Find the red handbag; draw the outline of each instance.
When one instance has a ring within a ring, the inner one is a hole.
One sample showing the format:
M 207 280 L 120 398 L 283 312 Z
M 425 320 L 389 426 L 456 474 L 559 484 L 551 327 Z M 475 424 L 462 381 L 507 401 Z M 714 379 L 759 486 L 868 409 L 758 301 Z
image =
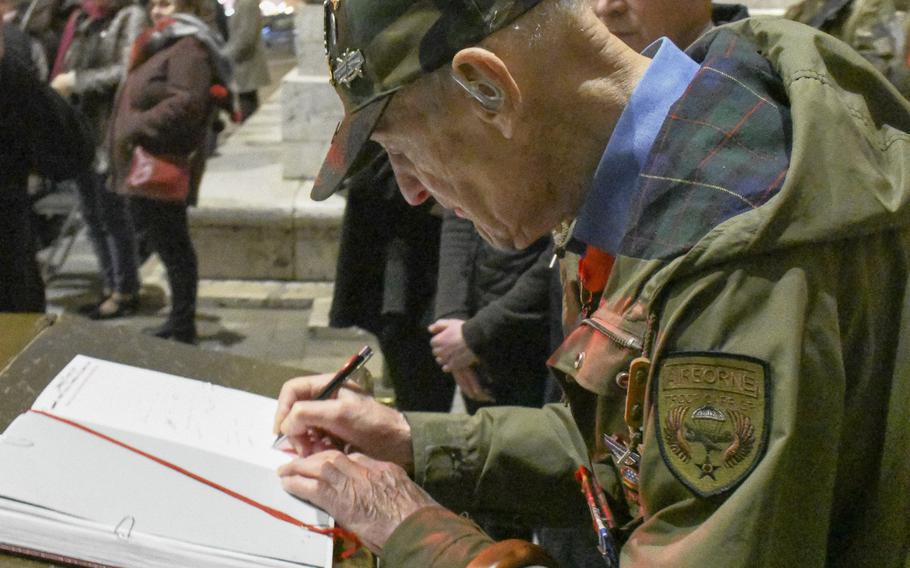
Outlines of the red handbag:
M 153 155 L 140 146 L 135 146 L 129 171 L 126 179 L 127 193 L 132 196 L 164 201 L 186 201 L 189 193 L 190 179 L 190 172 L 189 159 L 185 157 L 164 155 Z

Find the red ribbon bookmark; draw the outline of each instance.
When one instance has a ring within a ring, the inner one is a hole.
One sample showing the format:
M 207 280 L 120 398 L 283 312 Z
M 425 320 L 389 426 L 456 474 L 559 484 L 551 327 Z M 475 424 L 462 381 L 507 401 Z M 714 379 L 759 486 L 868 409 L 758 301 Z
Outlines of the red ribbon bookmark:
M 102 439 L 173 470 L 190 478 L 260 510 L 277 519 L 312 532 L 348 542 L 352 545 L 341 554 L 344 559 L 353 555 L 362 545 L 358 537 L 354 534 L 340 527 L 329 528 L 309 524 L 301 521 L 281 511 L 259 502 L 188 470 L 178 465 L 144 451 L 77 422 L 40 410 L 31 409 L 29 411 L 52 419 L 71 426 Z

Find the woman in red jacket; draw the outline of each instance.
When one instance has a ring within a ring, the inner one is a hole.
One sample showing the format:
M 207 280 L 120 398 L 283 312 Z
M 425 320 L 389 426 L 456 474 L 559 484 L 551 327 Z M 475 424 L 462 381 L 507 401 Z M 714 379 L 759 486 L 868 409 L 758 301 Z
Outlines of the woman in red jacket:
M 229 96 L 224 86 L 230 84 L 230 64 L 220 53 L 221 41 L 200 18 L 209 2 L 205 0 L 151 0 L 149 7 L 154 26 L 139 37 L 133 46 L 128 73 L 117 98 L 110 132 L 114 189 L 130 197 L 130 207 L 137 230 L 145 233 L 151 246 L 159 255 L 166 268 L 172 294 L 172 308 L 166 323 L 154 332 L 157 336 L 192 344 L 196 341 L 195 309 L 198 278 L 196 257 L 189 233 L 187 208 L 198 187 L 205 160 L 206 138 L 218 104 L 227 102 Z M 155 193 L 149 191 L 150 182 L 161 184 L 163 178 L 166 188 Z M 176 178 L 162 174 L 161 165 L 180 172 Z

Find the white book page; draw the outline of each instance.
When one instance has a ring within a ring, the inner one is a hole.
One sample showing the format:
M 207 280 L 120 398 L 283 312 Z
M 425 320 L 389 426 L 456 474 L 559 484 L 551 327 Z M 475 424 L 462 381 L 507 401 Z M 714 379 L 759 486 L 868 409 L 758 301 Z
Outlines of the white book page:
M 273 468 L 291 459 L 290 454 L 271 448 L 275 437 L 271 430 L 277 401 L 263 396 L 159 372 L 78 355 L 52 380 L 31 407 L 86 424 L 111 427 L 173 442 Z
M 100 524 L 103 530 L 129 540 L 133 534 L 145 534 L 245 554 L 250 554 L 313 566 L 329 566 L 331 562 L 332 540 L 281 520 L 254 506 L 152 460 L 71 425 L 37 413 L 27 413 L 18 417 L 0 438 L 0 496 L 45 508 Z M 185 469 L 254 501 L 311 525 L 332 526 L 331 517 L 283 491 L 275 472 L 271 469 L 152 438 L 108 428 L 98 428 L 102 433 Z M 59 535 L 50 534 L 48 538 L 59 541 Z
M 302 564 L 267 556 L 252 555 L 165 538 L 134 531 L 127 538 L 111 530 L 110 526 L 0 497 L 0 543 L 22 548 L 90 562 L 135 568 L 169 568 L 182 567 L 205 568 L 301 568 Z M 327 560 L 317 566 L 330 566 L 330 559 Z

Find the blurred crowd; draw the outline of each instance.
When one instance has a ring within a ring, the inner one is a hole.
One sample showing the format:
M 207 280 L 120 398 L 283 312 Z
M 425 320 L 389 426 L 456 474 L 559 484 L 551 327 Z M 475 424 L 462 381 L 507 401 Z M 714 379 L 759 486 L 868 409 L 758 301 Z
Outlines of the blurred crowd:
M 141 5 L 128 0 L 3 0 L 0 4 L 2 23 L 2 151 L 2 262 L 0 311 L 44 311 L 44 286 L 35 255 L 37 242 L 30 209 L 36 193 L 29 190 L 29 174 L 38 174 L 51 183 L 67 180 L 75 187 L 81 217 L 100 267 L 101 297 L 80 310 L 94 320 L 132 315 L 140 303 L 139 265 L 151 252 L 157 252 L 166 269 L 172 292 L 172 307 L 165 323 L 149 332 L 161 337 L 194 344 L 197 276 L 197 261 L 189 231 L 187 208 L 195 204 L 207 159 L 226 120 L 243 122 L 258 109 L 257 90 L 271 83 L 261 33 L 261 14 L 256 0 L 237 0 L 230 20 L 218 0 L 151 0 Z

